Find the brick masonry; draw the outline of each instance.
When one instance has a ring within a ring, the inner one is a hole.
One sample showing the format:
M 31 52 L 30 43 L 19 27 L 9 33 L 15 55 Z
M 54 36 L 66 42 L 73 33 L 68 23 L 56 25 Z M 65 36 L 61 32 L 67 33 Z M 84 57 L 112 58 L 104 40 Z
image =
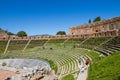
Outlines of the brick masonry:
M 9 36 L 3 36 L 3 34 L 1 34 L 0 39 L 1 40 L 9 40 L 7 39 L 14 40 L 30 40 L 28 39 L 35 40 L 41 40 L 46 39 L 44 40 L 53 39 L 60 39 L 75 38 L 84 38 L 99 37 L 112 36 L 116 36 L 120 35 L 120 15 L 119 17 L 115 17 L 110 19 L 104 20 L 97 22 L 92 23 L 78 26 L 70 27 L 69 29 L 69 33 L 67 35 L 63 35 L 47 36 L 29 36 L 25 37 Z

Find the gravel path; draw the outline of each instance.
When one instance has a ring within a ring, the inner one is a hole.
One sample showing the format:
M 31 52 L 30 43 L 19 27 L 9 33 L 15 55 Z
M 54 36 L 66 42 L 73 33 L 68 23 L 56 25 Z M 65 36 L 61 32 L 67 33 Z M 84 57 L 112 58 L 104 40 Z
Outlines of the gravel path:
M 77 80 L 87 80 L 88 72 L 88 67 L 90 66 L 85 64 L 86 60 L 84 56 L 84 59 L 82 56 L 80 60 L 81 61 L 81 65 L 78 61 L 79 73 Z
M 85 69 L 87 70 L 83 70 L 85 71 L 81 73 L 81 71 L 79 74 L 77 80 L 86 80 L 87 78 L 87 73 L 88 69 Z

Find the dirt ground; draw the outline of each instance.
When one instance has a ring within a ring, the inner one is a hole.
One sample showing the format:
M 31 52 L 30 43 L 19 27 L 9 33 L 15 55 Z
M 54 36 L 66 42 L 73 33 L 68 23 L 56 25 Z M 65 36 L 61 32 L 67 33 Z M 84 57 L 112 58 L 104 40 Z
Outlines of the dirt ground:
M 4 70 L 0 69 L 0 80 L 4 80 L 8 77 L 15 76 L 15 73 L 11 71 Z

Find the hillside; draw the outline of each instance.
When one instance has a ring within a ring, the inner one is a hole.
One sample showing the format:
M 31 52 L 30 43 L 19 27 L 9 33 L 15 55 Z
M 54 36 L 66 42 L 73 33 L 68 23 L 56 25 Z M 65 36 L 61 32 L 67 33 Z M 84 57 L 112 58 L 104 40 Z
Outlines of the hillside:
M 113 55 L 106 57 L 105 57 L 98 61 L 94 62 L 90 68 L 89 69 L 89 76 L 87 80 L 120 80 L 120 58 L 119 60 L 120 56 L 120 52 L 115 52 L 117 53 L 113 53 Z

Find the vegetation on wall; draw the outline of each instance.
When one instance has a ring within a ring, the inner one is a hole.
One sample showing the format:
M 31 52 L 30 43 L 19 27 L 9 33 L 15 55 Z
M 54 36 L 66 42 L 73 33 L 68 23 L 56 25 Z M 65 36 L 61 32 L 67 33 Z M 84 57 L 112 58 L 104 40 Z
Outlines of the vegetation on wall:
M 101 17 L 99 16 L 97 17 L 92 21 L 95 22 L 101 21 Z

